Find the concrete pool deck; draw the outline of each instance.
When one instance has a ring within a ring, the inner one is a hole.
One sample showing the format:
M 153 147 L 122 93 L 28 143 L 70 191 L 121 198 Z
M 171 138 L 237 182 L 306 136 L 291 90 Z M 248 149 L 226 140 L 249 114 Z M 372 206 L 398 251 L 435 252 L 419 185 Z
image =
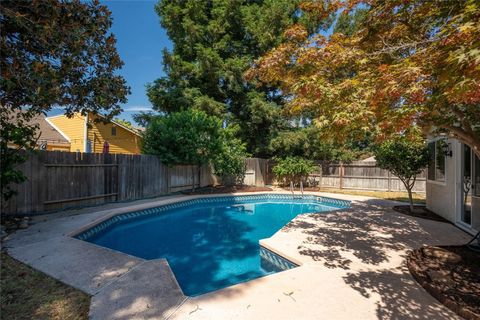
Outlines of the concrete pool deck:
M 221 195 L 176 196 L 82 209 L 36 218 L 35 223 L 27 229 L 18 231 L 5 239 L 4 244 L 11 256 L 65 283 L 93 295 L 89 314 L 92 319 L 346 319 L 459 319 L 456 315 L 439 303 L 414 281 L 405 265 L 407 251 L 424 245 L 463 244 L 471 237 L 451 224 L 410 217 L 389 209 L 396 202 L 360 196 L 322 193 L 307 193 L 352 201 L 352 208 L 320 214 L 307 214 L 298 216 L 273 236 L 260 242 L 263 246 L 301 265 L 296 268 L 195 297 L 184 296 L 164 258 L 148 261 L 72 238 L 70 234 L 111 215 L 149 208 L 173 202 Z

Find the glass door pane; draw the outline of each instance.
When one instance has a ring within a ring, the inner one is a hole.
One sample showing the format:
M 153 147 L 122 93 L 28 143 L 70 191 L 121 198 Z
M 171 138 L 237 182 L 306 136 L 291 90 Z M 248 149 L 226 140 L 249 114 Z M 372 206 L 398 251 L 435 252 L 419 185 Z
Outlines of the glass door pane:
M 462 199 L 461 216 L 461 221 L 469 225 L 471 224 L 472 192 L 472 154 L 470 146 L 463 145 L 462 164 L 462 188 L 461 192 L 462 196 L 461 201 Z

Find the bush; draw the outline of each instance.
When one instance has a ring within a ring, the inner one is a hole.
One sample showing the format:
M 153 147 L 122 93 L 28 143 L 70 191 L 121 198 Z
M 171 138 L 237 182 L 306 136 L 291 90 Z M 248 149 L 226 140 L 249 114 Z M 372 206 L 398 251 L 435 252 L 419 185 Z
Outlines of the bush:
M 149 118 L 149 123 L 145 132 L 142 149 L 144 153 L 158 156 L 162 162 L 168 165 L 199 165 L 212 164 L 214 168 L 214 173 L 221 178 L 223 183 L 227 185 L 242 183 L 245 172 L 245 157 L 247 156 L 245 144 L 237 137 L 239 128 L 231 126 L 223 129 L 221 120 L 198 110 L 190 109 L 186 111 L 176 112 L 166 116 L 160 116 Z
M 308 175 L 317 170 L 317 166 L 315 165 L 313 161 L 304 159 L 299 157 L 287 157 L 282 159 L 276 159 L 277 163 L 274 167 L 273 171 L 279 183 L 283 185 L 287 185 L 291 182 L 296 185 L 305 180 L 308 176 Z
M 194 165 L 198 166 L 196 174 L 200 175 L 201 165 L 210 164 L 221 153 L 223 148 L 222 131 L 222 121 L 215 117 L 209 116 L 205 113 L 201 111 L 191 110 L 178 112 L 165 116 L 159 116 L 151 118 L 144 134 L 144 139 L 142 149 L 144 153 L 158 156 L 162 162 L 168 165 Z M 193 166 L 192 168 L 192 177 L 195 174 Z M 196 187 L 192 185 L 192 191 Z
M 246 166 L 245 159 L 248 155 L 246 151 L 246 145 L 240 139 L 236 138 L 239 128 L 238 126 L 226 127 L 222 132 L 223 133 L 222 150 L 213 161 L 214 169 L 214 174 L 220 177 L 223 185 L 231 186 L 232 185 L 242 184 L 245 176 Z

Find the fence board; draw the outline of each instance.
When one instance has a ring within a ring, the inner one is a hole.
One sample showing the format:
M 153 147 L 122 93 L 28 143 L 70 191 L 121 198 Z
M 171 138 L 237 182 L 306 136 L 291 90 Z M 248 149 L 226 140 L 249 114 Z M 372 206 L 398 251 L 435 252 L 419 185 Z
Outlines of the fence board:
M 71 207 L 100 204 L 113 201 L 125 201 L 158 196 L 174 192 L 192 189 L 192 181 L 196 187 L 210 185 L 215 182 L 211 168 L 207 166 L 203 166 L 200 171 L 200 176 L 194 165 L 194 174 L 192 178 L 192 166 L 177 166 L 170 168 L 162 164 L 156 156 L 142 155 L 102 154 L 75 153 L 52 151 L 37 151 L 28 155 L 28 160 L 19 167 L 27 177 L 27 182 L 16 185 L 17 195 L 2 205 L 2 211 L 8 214 L 30 214 L 56 210 Z
M 178 166 L 168 167 L 162 164 L 157 157 L 146 155 L 102 154 L 73 153 L 54 151 L 37 151 L 29 156 L 27 161 L 18 167 L 27 175 L 27 181 L 16 186 L 18 194 L 2 205 L 2 211 L 11 214 L 29 214 L 61 209 L 74 206 L 94 205 L 114 201 L 125 201 L 158 196 L 191 189 L 193 183 L 197 188 L 216 184 L 217 180 L 210 166 L 202 166 L 199 173 L 196 166 Z M 327 188 L 335 188 L 392 191 L 405 191 L 404 187 L 400 180 L 385 170 L 376 167 L 375 163 L 356 162 L 349 164 L 332 164 L 319 162 L 319 171 L 310 175 L 307 180 L 307 184 Z M 245 159 L 247 172 L 244 181 L 245 185 L 266 186 L 274 183 L 272 171 L 274 161 L 256 158 Z M 425 192 L 426 176 L 424 172 L 417 177 L 417 181 L 413 190 L 417 192 Z

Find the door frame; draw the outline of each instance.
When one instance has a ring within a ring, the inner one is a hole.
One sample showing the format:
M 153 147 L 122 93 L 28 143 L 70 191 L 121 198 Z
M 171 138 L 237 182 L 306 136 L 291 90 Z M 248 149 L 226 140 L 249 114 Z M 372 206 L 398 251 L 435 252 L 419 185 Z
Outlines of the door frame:
M 454 156 L 453 160 L 455 167 L 455 185 L 454 183 L 456 189 L 455 194 L 455 225 L 471 234 L 478 232 L 477 230 L 473 229 L 473 222 L 474 216 L 473 211 L 473 207 L 472 205 L 471 220 L 470 225 L 462 221 L 463 199 L 463 181 L 464 159 L 464 152 L 463 148 L 464 144 L 460 142 L 458 142 L 454 151 Z M 471 168 L 472 182 L 475 176 L 475 167 L 474 163 L 471 163 Z M 472 151 L 470 151 L 470 161 L 472 161 Z M 473 199 L 473 189 L 471 189 L 472 194 L 471 196 Z

